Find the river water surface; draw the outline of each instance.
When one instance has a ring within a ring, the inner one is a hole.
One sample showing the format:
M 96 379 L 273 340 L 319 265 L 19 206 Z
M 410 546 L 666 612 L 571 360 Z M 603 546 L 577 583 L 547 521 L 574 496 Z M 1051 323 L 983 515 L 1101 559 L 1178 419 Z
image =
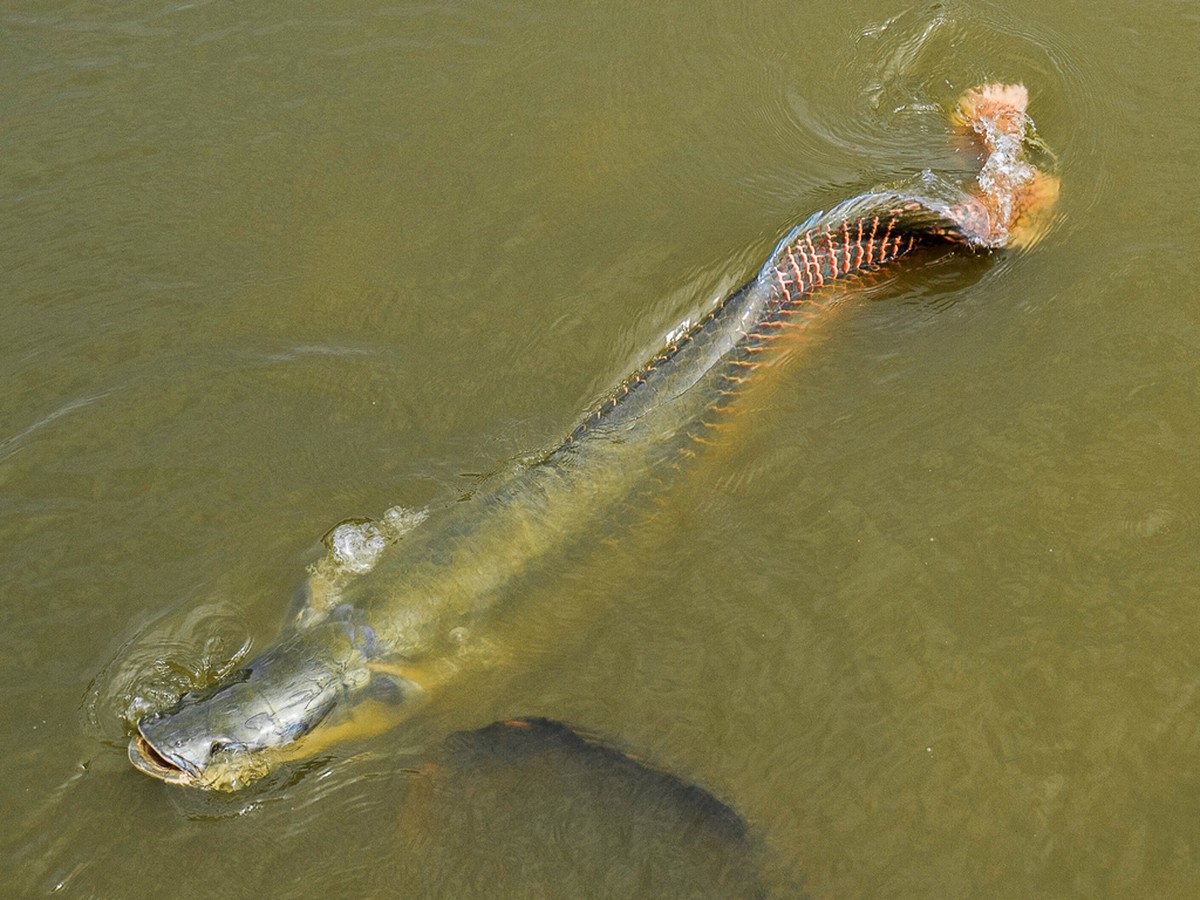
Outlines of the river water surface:
M 8 2 L 0 16 L 0 597 L 1 894 L 38 896 L 729 896 L 739 886 L 771 896 L 1180 896 L 1200 882 L 1200 302 L 1195 285 L 1200 12 L 1183 0 L 1095 3 L 632 3 L 222 4 Z M 847 307 L 750 396 L 719 448 L 649 486 L 642 507 L 531 574 L 491 665 L 399 731 L 342 748 L 266 788 L 229 796 L 194 795 L 135 774 L 124 756 L 131 717 L 274 636 L 323 534 L 341 520 L 445 503 L 518 458 L 554 447 L 592 405 L 684 322 L 749 277 L 791 225 L 845 197 L 928 168 L 961 176 L 966 166 L 947 140 L 943 109 L 965 88 L 992 79 L 1022 80 L 1064 185 L 1058 221 L 1034 251 L 916 271 Z M 579 810 L 585 792 L 534 767 L 429 798 L 427 756 L 445 736 L 515 715 L 568 721 L 713 794 L 746 822 L 755 884 L 708 877 L 710 854 L 638 825 L 645 808 Z

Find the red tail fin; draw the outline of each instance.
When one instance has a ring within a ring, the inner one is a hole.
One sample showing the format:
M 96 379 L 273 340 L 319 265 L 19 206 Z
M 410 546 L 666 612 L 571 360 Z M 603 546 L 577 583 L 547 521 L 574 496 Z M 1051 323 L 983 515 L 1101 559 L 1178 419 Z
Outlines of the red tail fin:
M 1026 148 L 1032 123 L 1026 112 L 1028 92 L 1024 85 L 993 83 L 971 89 L 963 95 L 951 117 L 953 123 L 976 140 L 986 156 L 978 178 L 978 189 L 952 212 L 963 229 L 980 242 L 992 246 L 1030 246 L 1042 236 L 1049 221 L 1049 214 L 1059 194 L 1059 179 L 1038 169 L 1027 160 Z

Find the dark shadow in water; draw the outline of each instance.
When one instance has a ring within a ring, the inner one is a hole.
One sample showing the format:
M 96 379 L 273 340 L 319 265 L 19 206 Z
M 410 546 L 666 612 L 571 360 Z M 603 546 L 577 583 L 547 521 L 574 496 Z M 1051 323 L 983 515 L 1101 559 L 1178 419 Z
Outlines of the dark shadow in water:
M 537 717 L 496 723 L 480 730 L 454 734 L 410 772 L 413 776 L 400 816 L 398 837 L 406 844 L 419 845 L 439 833 L 455 835 L 451 847 L 441 844 L 433 870 L 405 873 L 404 883 L 422 882 L 435 892 L 457 884 L 467 893 L 488 896 L 561 896 L 766 897 L 758 873 L 760 849 L 740 815 L 708 792 L 559 723 Z

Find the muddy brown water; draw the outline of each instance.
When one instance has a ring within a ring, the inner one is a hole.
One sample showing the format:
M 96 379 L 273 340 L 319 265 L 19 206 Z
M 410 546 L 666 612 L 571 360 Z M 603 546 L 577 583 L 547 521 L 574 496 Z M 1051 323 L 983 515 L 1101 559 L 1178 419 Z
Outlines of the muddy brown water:
M 614 854 L 621 813 L 601 804 L 581 819 L 571 779 L 533 779 L 551 801 L 506 808 L 503 774 L 449 781 L 456 812 L 421 799 L 415 765 L 447 736 L 512 716 L 547 716 L 605 736 L 737 811 L 755 848 L 755 882 L 775 896 L 1182 896 L 1200 877 L 1200 583 L 1200 318 L 1195 273 L 1200 16 L 1192 3 L 658 4 L 475 3 L 297 6 L 134 3 L 10 3 L 0 14 L 0 566 L 5 627 L 0 630 L 0 841 L 5 895 L 468 896 L 638 893 L 703 892 L 694 858 L 645 840 Z M 220 798 L 178 791 L 134 773 L 124 757 L 129 715 L 272 637 L 325 532 L 341 520 L 445 502 L 522 455 L 548 449 L 675 327 L 747 278 L 791 225 L 847 196 L 924 169 L 962 173 L 941 113 L 961 90 L 986 79 L 1022 80 L 1064 183 L 1058 222 L 1035 251 L 910 273 L 891 290 L 849 306 L 746 403 L 729 443 L 657 492 L 640 512 L 533 575 L 490 667 L 451 692 L 411 726 L 324 757 L 260 791 Z

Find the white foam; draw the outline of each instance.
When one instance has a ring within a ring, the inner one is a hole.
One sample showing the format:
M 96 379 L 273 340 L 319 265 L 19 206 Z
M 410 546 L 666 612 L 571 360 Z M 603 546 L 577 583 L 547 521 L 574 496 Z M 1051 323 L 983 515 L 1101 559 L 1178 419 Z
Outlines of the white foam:
M 327 539 L 330 551 L 336 564 L 347 571 L 355 573 L 363 573 L 371 570 L 388 543 L 381 530 L 374 522 L 358 524 L 345 523 L 334 528 Z
M 352 580 L 373 570 L 388 547 L 398 541 L 424 521 L 428 515 L 428 510 L 414 510 L 394 505 L 384 512 L 381 518 L 346 521 L 333 528 L 323 539 L 328 552 L 309 567 L 309 603 L 299 614 L 298 621 L 304 626 L 320 619 L 340 602 L 343 588 Z
M 343 523 L 335 527 L 325 540 L 335 567 L 353 574 L 363 574 L 373 569 L 386 547 L 398 540 L 427 518 L 427 510 L 411 510 L 398 506 L 392 506 L 378 520 L 352 521 Z

